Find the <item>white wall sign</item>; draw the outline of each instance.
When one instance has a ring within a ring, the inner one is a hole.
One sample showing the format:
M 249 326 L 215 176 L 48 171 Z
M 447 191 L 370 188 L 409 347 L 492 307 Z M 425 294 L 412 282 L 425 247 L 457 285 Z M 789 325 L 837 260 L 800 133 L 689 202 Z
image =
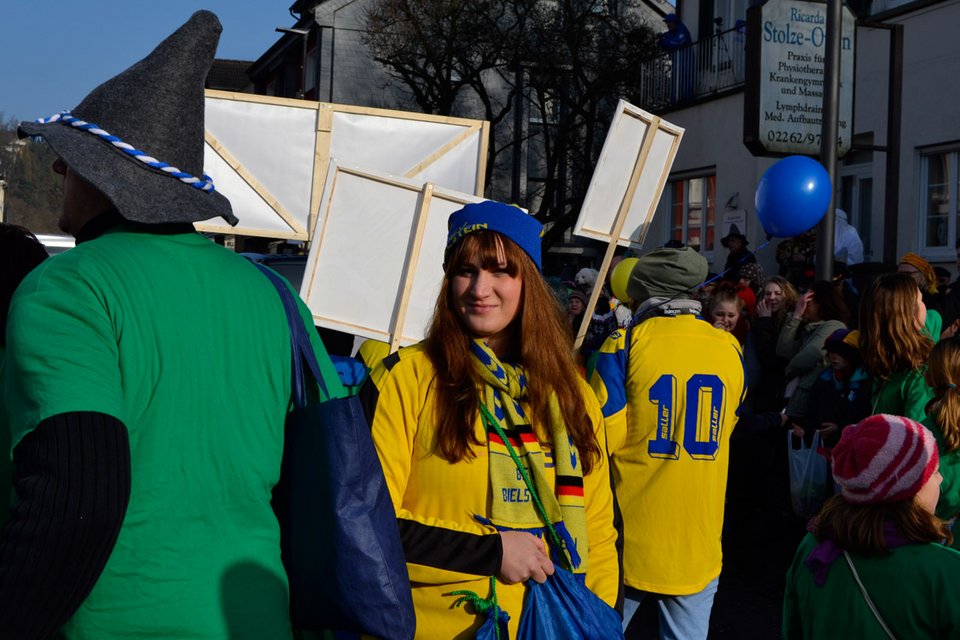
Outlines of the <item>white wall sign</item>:
M 736 210 L 726 210 L 722 213 L 720 230 L 725 237 L 728 234 L 732 226 L 736 226 L 740 233 L 746 236 L 748 232 L 747 220 L 748 218 L 746 210 L 742 209 Z
M 207 90 L 205 104 L 205 171 L 214 179 L 217 189 L 228 197 L 240 222 L 235 228 L 216 218 L 195 225 L 199 230 L 219 233 L 307 240 L 312 234 L 330 158 L 424 182 L 432 182 L 452 190 L 483 194 L 489 124 L 481 121 L 290 99 Z
M 471 194 L 442 189 L 430 183 L 394 177 L 387 174 L 343 165 L 331 160 L 300 293 L 312 313 L 317 325 L 388 343 L 395 349 L 422 340 L 430 320 L 443 276 L 442 264 L 446 243 L 448 216 L 468 203 L 483 201 Z
M 806 0 L 770 0 L 764 4 L 748 10 L 748 61 L 744 141 L 754 154 L 798 154 L 818 156 L 820 152 L 826 33 L 826 3 Z M 838 155 L 843 156 L 851 147 L 853 127 L 854 68 L 856 17 L 845 5 L 842 11 L 838 141 Z

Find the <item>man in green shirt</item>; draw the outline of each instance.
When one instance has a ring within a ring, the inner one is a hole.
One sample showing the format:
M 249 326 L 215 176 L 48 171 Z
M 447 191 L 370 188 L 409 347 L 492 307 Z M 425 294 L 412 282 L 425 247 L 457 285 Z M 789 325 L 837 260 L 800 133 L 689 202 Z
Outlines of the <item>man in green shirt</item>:
M 66 638 L 289 638 L 287 579 L 280 560 L 279 528 L 269 502 L 279 475 L 291 388 L 290 331 L 275 287 L 250 262 L 195 233 L 191 223 L 219 216 L 236 224 L 230 205 L 203 173 L 203 83 L 215 52 L 221 24 L 211 12 L 199 12 L 144 59 L 94 90 L 73 112 L 21 126 L 21 135 L 42 136 L 59 156 L 52 169 L 65 176 L 61 228 L 77 237 L 77 247 L 41 265 L 23 282 L 12 302 L 8 327 L 5 400 L 11 435 L 17 503 L 0 544 L 0 636 L 43 639 L 59 632 Z M 327 388 L 334 397 L 344 393 L 322 344 L 310 330 Z M 310 313 L 300 304 L 302 320 L 312 328 Z

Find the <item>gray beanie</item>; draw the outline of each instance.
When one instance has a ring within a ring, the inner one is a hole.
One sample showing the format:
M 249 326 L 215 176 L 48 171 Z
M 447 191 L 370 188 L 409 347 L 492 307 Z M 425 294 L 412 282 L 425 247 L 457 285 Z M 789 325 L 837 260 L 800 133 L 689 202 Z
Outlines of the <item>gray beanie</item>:
M 639 302 L 656 297 L 674 297 L 685 293 L 705 280 L 708 270 L 708 264 L 705 258 L 695 250 L 689 247 L 681 248 L 663 248 L 657 249 L 639 258 L 632 270 L 626 288 L 628 294 L 632 300 Z

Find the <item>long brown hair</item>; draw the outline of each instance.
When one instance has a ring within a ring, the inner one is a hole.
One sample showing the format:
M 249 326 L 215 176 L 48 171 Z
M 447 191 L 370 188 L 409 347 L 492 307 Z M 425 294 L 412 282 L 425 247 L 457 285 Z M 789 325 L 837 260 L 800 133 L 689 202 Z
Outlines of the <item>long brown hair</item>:
M 549 419 L 549 399 L 555 394 L 568 433 L 581 456 L 584 473 L 589 473 L 601 453 L 585 403 L 574 356 L 571 330 L 560 305 L 530 258 L 514 243 L 504 236 L 491 231 L 478 231 L 466 235 L 449 255 L 439 296 L 425 342 L 425 349 L 436 371 L 435 387 L 437 412 L 436 453 L 450 462 L 473 458 L 472 445 L 479 445 L 474 426 L 478 412 L 480 380 L 470 347 L 472 338 L 455 312 L 450 294 L 450 280 L 466 262 L 476 260 L 482 268 L 490 270 L 501 268 L 498 247 L 506 259 L 506 271 L 513 276 L 520 275 L 523 283 L 521 307 L 510 328 L 512 339 L 504 359 L 523 365 L 528 383 L 527 391 L 532 423 L 541 438 L 549 437 L 550 433 L 539 427 Z
M 945 541 L 948 546 L 952 541 L 952 534 L 944 521 L 925 509 L 913 498 L 897 502 L 870 504 L 851 504 L 841 495 L 836 495 L 827 500 L 817 517 L 811 523 L 811 531 L 819 540 L 830 539 L 842 549 L 864 556 L 886 555 L 889 551 L 885 544 L 884 527 L 885 522 L 892 522 L 905 537 L 912 542 L 921 544 Z
M 960 449 L 960 391 L 957 386 L 960 381 L 960 338 L 956 337 L 937 342 L 930 353 L 927 368 L 924 376 L 927 383 L 933 390 L 935 395 L 928 408 L 928 414 L 933 418 L 943 437 L 946 449 L 943 453 L 952 452 Z
M 924 365 L 934 342 L 923 335 L 915 325 L 918 286 L 910 275 L 902 273 L 891 273 L 879 276 L 868 289 L 860 305 L 859 329 L 861 336 L 861 351 L 866 368 L 873 377 L 885 380 L 895 373 L 918 369 Z

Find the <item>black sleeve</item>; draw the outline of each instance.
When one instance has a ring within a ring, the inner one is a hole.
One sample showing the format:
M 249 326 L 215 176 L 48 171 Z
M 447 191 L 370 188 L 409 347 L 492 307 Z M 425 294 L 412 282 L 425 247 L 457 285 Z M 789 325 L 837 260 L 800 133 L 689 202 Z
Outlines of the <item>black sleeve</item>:
M 780 429 L 787 430 L 782 424 L 781 412 L 770 411 L 759 413 L 743 412 L 738 422 L 732 438 L 741 439 L 746 436 L 755 436 L 770 431 Z
M 124 517 L 130 494 L 130 452 L 126 427 L 114 417 L 94 412 L 78 412 L 58 415 L 45 420 L 19 443 L 14 452 L 13 484 L 19 499 L 0 540 L 0 627 L 5 638 L 40 639 L 52 637 L 85 600 L 97 581 L 112 551 Z
M 755 333 L 755 344 L 757 348 L 757 356 L 764 373 L 777 368 L 783 369 L 785 364 L 776 354 L 776 349 L 778 333 L 772 318 L 766 317 L 757 317 L 752 329 Z
M 838 424 L 843 421 L 840 415 L 840 396 L 833 382 L 819 377 L 815 382 L 811 390 L 811 401 L 814 411 L 812 429 L 819 429 L 822 423 L 834 423 Z

